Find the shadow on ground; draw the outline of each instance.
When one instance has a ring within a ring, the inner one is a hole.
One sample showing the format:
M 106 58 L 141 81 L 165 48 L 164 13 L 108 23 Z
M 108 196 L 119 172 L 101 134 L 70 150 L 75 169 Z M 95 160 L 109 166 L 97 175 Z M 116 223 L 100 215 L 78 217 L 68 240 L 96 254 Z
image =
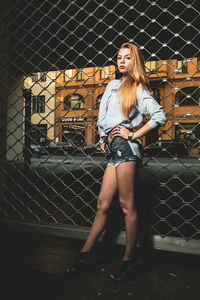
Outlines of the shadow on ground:
M 153 300 L 157 299 L 168 300 L 182 300 L 186 299 L 195 300 L 199 298 L 200 290 L 199 282 L 200 270 L 198 265 L 200 261 L 200 257 L 180 254 L 155 251 L 149 251 L 148 256 L 137 249 L 138 269 L 137 275 L 128 282 L 121 284 L 115 284 L 109 278 L 109 274 L 110 270 L 117 269 L 123 249 L 123 246 L 109 246 L 102 243 L 97 245 L 94 251 L 94 260 L 95 258 L 94 270 L 90 273 L 85 273 L 74 276 L 65 275 L 65 269 L 76 256 L 83 242 L 82 241 L 39 235 L 28 233 L 1 230 L 1 279 L 2 277 L 1 299 L 5 300 L 9 299 L 24 299 L 28 300 L 37 299 L 59 300 L 63 299 L 79 299 L 83 300 L 104 299 L 133 299 Z

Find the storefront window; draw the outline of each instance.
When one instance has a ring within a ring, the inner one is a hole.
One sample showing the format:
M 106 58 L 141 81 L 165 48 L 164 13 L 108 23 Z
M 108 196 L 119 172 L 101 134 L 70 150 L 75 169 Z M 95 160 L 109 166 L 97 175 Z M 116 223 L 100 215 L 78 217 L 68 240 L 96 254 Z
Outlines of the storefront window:
M 66 97 L 65 96 L 64 103 L 64 109 L 81 109 L 85 108 L 84 97 L 82 95 L 78 94 L 71 94 Z
M 184 143 L 188 149 L 197 148 L 199 147 L 200 133 L 200 125 L 197 123 L 181 123 L 175 126 L 175 136 L 177 141 L 184 142 Z
M 146 135 L 146 146 L 156 142 L 158 139 L 158 129 L 155 129 L 151 131 Z
M 34 123 L 31 127 L 30 133 L 29 133 L 32 145 L 33 144 L 43 145 L 47 143 L 47 125 L 45 124 L 40 124 L 34 125 Z
M 175 96 L 175 100 L 176 104 L 183 105 L 199 105 L 200 103 L 200 89 L 197 87 L 187 87 L 178 91 Z
M 80 147 L 84 145 L 85 141 L 85 126 L 78 125 L 74 125 L 73 124 L 66 126 L 62 126 L 62 142 L 72 142 L 75 146 Z

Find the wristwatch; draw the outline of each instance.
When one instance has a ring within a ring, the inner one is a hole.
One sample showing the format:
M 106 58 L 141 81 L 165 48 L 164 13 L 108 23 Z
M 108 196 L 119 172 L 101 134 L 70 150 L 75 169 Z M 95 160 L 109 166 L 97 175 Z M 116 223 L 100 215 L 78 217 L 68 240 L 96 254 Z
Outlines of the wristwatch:
M 132 136 L 133 138 L 134 133 L 130 131 L 128 135 L 128 140 L 131 141 L 132 141 Z

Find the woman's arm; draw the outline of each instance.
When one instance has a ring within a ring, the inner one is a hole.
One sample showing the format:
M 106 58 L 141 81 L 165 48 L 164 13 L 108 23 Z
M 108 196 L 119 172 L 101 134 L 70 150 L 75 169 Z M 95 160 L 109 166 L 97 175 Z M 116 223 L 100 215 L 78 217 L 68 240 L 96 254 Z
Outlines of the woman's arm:
M 144 116 L 149 115 L 151 119 L 143 126 L 139 129 L 134 132 L 132 137 L 131 140 L 133 141 L 136 139 L 140 138 L 145 135 L 153 129 L 157 127 L 162 126 L 166 123 L 167 119 L 162 107 L 158 103 L 152 96 L 150 92 L 146 89 L 144 89 L 140 86 L 139 85 L 137 92 L 138 105 L 140 113 Z M 112 131 L 113 136 L 120 136 L 128 140 L 130 131 L 126 128 L 120 125 L 116 126 Z
M 139 129 L 133 133 L 133 135 L 131 139 L 133 141 L 144 136 L 145 135 L 153 129 L 150 125 L 151 124 L 147 123 Z M 129 134 L 131 131 L 123 126 L 119 125 L 112 130 L 112 135 L 115 136 L 120 136 L 125 139 L 128 140 L 129 140 Z
M 133 135 L 132 140 L 143 137 L 145 135 L 151 131 L 151 130 L 164 125 L 167 121 L 167 119 L 162 107 L 158 103 L 152 96 L 150 92 L 146 88 L 138 91 L 143 93 L 141 94 L 143 95 L 139 95 L 142 105 L 142 114 L 145 115 L 149 115 L 151 119 L 143 126 L 139 129 L 135 131 Z
M 141 108 L 142 106 L 142 113 L 145 117 L 145 115 L 149 115 L 150 117 L 150 121 L 149 119 L 148 123 L 153 129 L 164 125 L 167 121 L 167 119 L 162 107 L 159 104 L 152 96 L 148 89 L 146 87 L 145 89 L 141 91 L 140 87 L 138 90 L 138 96 L 140 103 Z
M 100 148 L 106 155 L 108 152 L 106 147 L 106 143 L 102 143 L 100 144 Z
M 148 133 L 152 130 L 154 129 L 149 125 L 151 124 L 147 123 L 139 129 L 133 133 L 132 140 L 132 141 L 134 140 L 142 137 Z

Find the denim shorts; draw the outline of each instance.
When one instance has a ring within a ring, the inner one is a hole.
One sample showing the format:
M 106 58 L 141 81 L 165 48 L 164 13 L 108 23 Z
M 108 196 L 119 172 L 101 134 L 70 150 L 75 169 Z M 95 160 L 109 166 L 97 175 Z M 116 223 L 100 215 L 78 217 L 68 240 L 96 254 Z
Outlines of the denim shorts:
M 115 136 L 117 137 L 114 137 L 110 144 L 108 144 L 108 148 L 109 154 L 108 156 L 109 160 L 108 165 L 111 164 L 115 166 L 116 168 L 120 163 L 124 162 L 133 161 L 140 161 L 140 159 L 135 155 L 134 155 L 132 150 L 127 140 L 126 140 L 119 136 Z

